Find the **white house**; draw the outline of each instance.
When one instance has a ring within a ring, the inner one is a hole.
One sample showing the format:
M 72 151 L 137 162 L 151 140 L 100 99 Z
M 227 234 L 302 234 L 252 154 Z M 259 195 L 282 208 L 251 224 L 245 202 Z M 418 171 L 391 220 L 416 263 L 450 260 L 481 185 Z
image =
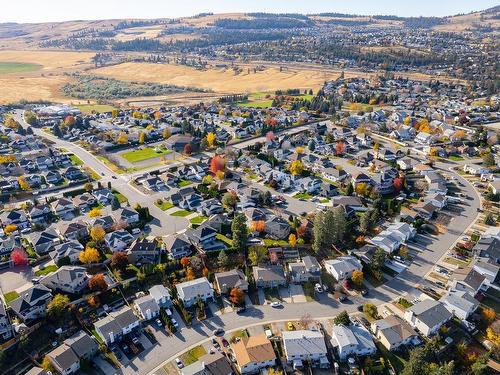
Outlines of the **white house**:
M 348 279 L 352 277 L 352 273 L 356 270 L 362 270 L 362 265 L 360 261 L 356 258 L 352 256 L 343 256 L 335 259 L 325 261 L 324 264 L 326 271 L 332 275 L 337 281 Z
M 346 360 L 349 356 L 364 356 L 373 354 L 377 350 L 370 333 L 367 329 L 359 325 L 351 325 L 347 326 L 339 325 L 334 325 L 332 329 L 331 342 L 332 347 L 336 350 L 338 355 L 342 361 Z
M 445 307 L 443 303 L 430 299 L 425 299 L 425 300 L 414 305 L 407 309 L 404 316 L 405 320 L 409 322 L 411 326 L 419 331 L 426 336 L 431 336 L 437 333 L 441 326 L 452 318 L 452 314 Z
M 167 288 L 162 285 L 155 285 L 149 289 L 149 293 L 160 307 L 170 307 L 172 304 L 171 297 L 169 292 Z
M 213 299 L 213 290 L 211 285 L 205 276 L 197 279 L 177 284 L 176 287 L 178 296 L 183 302 L 185 307 L 189 307 L 195 304 L 198 298 L 205 302 Z
M 299 330 L 295 331 L 283 331 L 282 335 L 284 352 L 288 363 L 293 365 L 294 368 L 302 368 L 303 366 L 302 362 L 305 361 L 311 362 L 313 367 L 328 368 L 329 366 L 329 362 L 327 358 L 327 350 L 323 334 L 317 330 Z
M 446 309 L 455 316 L 460 319 L 465 320 L 475 312 L 479 305 L 479 301 L 474 298 L 469 292 L 465 291 L 449 290 L 440 300 Z
M 105 317 L 94 323 L 95 330 L 101 339 L 108 345 L 121 340 L 124 335 L 128 334 L 140 326 L 140 322 L 139 320 L 130 307 L 124 306 L 118 310 L 111 312 Z
M 150 320 L 158 316 L 160 312 L 160 308 L 155 299 L 150 295 L 146 295 L 135 300 L 134 303 L 135 308 L 139 315 L 143 320 Z

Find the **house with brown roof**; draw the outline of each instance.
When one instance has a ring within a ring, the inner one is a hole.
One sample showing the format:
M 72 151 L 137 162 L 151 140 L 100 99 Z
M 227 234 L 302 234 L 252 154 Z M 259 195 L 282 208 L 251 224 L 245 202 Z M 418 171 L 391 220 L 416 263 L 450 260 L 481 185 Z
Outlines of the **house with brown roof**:
M 396 350 L 402 346 L 418 341 L 418 333 L 412 328 L 408 322 L 395 315 L 390 315 L 383 319 L 374 321 L 371 325 L 371 329 L 377 339 L 389 350 Z
M 276 356 L 271 343 L 264 333 L 260 335 L 252 336 L 241 340 L 231 345 L 239 372 L 242 374 L 250 374 L 257 373 L 262 369 L 276 365 L 275 364 Z

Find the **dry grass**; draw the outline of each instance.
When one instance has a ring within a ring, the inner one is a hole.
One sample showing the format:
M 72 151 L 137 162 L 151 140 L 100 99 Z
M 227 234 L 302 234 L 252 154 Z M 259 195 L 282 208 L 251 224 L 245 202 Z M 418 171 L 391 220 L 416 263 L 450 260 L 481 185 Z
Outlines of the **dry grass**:
M 97 69 L 94 73 L 123 80 L 129 80 L 131 76 L 138 81 L 168 84 L 173 84 L 181 86 L 202 88 L 225 93 L 236 93 L 262 91 L 272 91 L 278 89 L 296 88 L 317 90 L 322 86 L 325 80 L 335 79 L 339 76 L 338 72 L 325 71 L 287 70 L 281 72 L 278 68 L 271 68 L 248 74 L 245 68 L 242 73 L 236 75 L 231 69 L 216 69 L 198 70 L 187 66 L 163 64 L 133 63 L 123 63 L 123 64 Z

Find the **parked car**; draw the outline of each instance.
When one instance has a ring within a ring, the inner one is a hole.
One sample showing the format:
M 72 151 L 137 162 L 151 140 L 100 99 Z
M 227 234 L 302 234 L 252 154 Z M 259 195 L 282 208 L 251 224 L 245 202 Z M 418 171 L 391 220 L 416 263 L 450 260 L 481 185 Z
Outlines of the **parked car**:
M 274 308 L 279 308 L 284 306 L 279 302 L 273 302 L 269 305 Z
M 159 325 L 157 326 L 161 328 L 163 325 L 160 319 L 156 319 L 156 324 Z
M 338 297 L 338 301 L 340 302 L 344 302 L 347 301 L 348 298 L 344 295 L 342 295 Z
M 314 288 L 317 293 L 322 293 L 323 291 L 323 289 L 321 285 L 322 284 L 316 283 Z
M 224 330 L 222 328 L 218 328 L 214 330 L 213 329 L 213 334 L 216 336 L 222 336 L 224 334 Z
M 140 343 L 139 339 L 135 336 L 133 338 L 132 336 L 132 341 L 134 345 L 139 345 Z
M 175 361 L 176 364 L 179 369 L 182 369 L 184 366 L 183 362 L 179 359 L 181 358 L 176 358 Z

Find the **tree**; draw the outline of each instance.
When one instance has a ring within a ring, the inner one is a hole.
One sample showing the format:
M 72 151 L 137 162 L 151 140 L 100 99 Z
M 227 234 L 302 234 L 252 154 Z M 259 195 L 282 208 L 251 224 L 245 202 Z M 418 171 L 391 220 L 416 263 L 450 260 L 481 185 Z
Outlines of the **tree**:
M 106 291 L 108 287 L 108 285 L 103 274 L 97 274 L 93 276 L 92 276 L 89 281 L 88 283 L 89 287 L 92 291 Z
M 189 281 L 194 280 L 196 277 L 195 273 L 192 267 L 187 267 L 186 274 L 186 280 Z
M 102 226 L 98 224 L 92 227 L 90 231 L 90 237 L 95 241 L 99 243 L 100 242 L 104 239 L 106 233 Z
M 214 174 L 215 174 L 220 171 L 224 172 L 226 167 L 226 159 L 219 155 L 216 155 L 211 159 L 210 164 L 210 171 Z
M 111 266 L 116 269 L 123 271 L 126 269 L 129 264 L 129 261 L 126 253 L 122 252 L 117 252 L 115 253 L 114 253 L 111 259 Z
M 297 154 L 303 154 L 304 152 L 304 148 L 301 146 L 297 146 L 295 150 Z
M 138 140 L 139 144 L 144 144 L 145 140 L 145 133 L 141 131 L 140 133 L 139 131 L 139 136 Z
M 338 141 L 336 144 L 336 154 L 339 155 L 343 155 L 345 151 L 345 143 L 342 141 Z
M 334 322 L 335 325 L 342 325 L 346 326 L 350 324 L 350 321 L 348 313 L 346 311 L 342 311 L 340 314 L 335 317 L 333 322 Z
M 92 295 L 87 298 L 87 302 L 89 305 L 90 306 L 95 308 L 99 306 L 100 305 L 100 301 L 98 296 L 96 295 Z
M 170 128 L 165 128 L 162 133 L 162 135 L 163 139 L 167 139 L 170 138 L 171 134 L 170 130 L 168 129 Z
M 226 208 L 226 210 L 234 209 L 237 203 L 237 194 L 233 192 L 228 192 L 224 194 L 221 200 L 222 205 Z
M 363 312 L 369 317 L 373 319 L 377 319 L 378 318 L 378 314 L 377 309 L 375 305 L 370 303 L 365 303 L 363 306 Z
M 263 220 L 255 220 L 257 221 L 252 221 L 250 225 L 250 230 L 253 232 L 261 232 L 261 233 L 265 231 L 265 221 Z
M 55 369 L 50 360 L 48 356 L 44 356 L 44 357 L 42 361 L 41 366 L 44 370 L 48 372 L 55 373 Z
M 217 260 L 220 267 L 225 268 L 229 263 L 229 259 L 225 251 L 223 249 L 219 254 Z
M 393 180 L 393 186 L 396 192 L 397 193 L 398 193 L 402 190 L 404 183 L 404 179 L 399 177 L 398 177 Z
M 93 184 L 89 182 L 84 185 L 84 190 L 87 192 L 91 192 L 93 189 Z
M 299 160 L 295 160 L 290 163 L 289 170 L 292 175 L 301 175 L 304 169 L 303 163 Z
M 354 270 L 352 274 L 351 279 L 355 285 L 356 284 L 358 286 L 362 286 L 363 284 L 363 272 L 359 270 Z
M 295 247 L 297 243 L 297 238 L 295 234 L 291 233 L 288 238 L 288 243 L 289 241 L 290 246 Z
M 484 222 L 485 224 L 489 226 L 493 226 L 496 225 L 496 221 L 492 213 L 488 212 L 485 217 Z
M 488 152 L 484 154 L 483 159 L 483 165 L 488 168 L 496 165 L 494 156 L 493 155 L 491 152 Z
M 124 132 L 120 132 L 119 136 L 118 137 L 116 142 L 119 144 L 126 144 L 128 141 L 128 134 Z
M 60 318 L 65 312 L 67 308 L 69 305 L 70 301 L 68 296 L 60 294 L 56 294 L 50 302 L 48 303 L 47 308 L 47 313 L 52 316 L 56 318 Z
M 357 195 L 365 197 L 369 194 L 369 191 L 367 183 L 363 182 L 361 182 L 356 185 L 355 190 Z
M 191 155 L 193 150 L 192 151 L 192 147 L 189 143 L 185 145 L 183 149 L 183 153 L 186 155 Z
M 15 224 L 9 224 L 4 227 L 4 231 L 5 235 L 9 235 L 17 230 L 17 225 Z
M 243 213 L 239 213 L 235 215 L 231 225 L 233 243 L 233 247 L 236 251 L 241 252 L 245 251 L 247 247 L 248 235 L 247 225 L 246 221 L 246 217 Z
M 496 317 L 496 313 L 494 309 L 490 308 L 483 308 L 481 312 L 481 315 L 484 321 L 489 324 L 490 323 L 494 321 Z
M 28 256 L 25 250 L 21 248 L 15 248 L 11 253 L 10 257 L 15 267 L 16 266 L 23 266 L 28 264 Z
M 189 265 L 190 262 L 188 257 L 184 256 L 186 257 L 182 257 L 180 261 L 181 265 L 185 268 Z
M 350 183 L 348 183 L 348 184 L 345 191 L 346 196 L 352 196 L 353 192 L 354 192 L 354 188 L 352 184 Z
M 230 292 L 229 299 L 232 303 L 238 306 L 243 304 L 245 298 L 244 293 L 241 289 L 237 288 L 233 288 Z
M 371 230 L 373 226 L 372 216 L 370 211 L 365 211 L 361 216 L 359 222 L 359 231 L 363 234 L 368 234 Z
M 207 143 L 210 148 L 214 147 L 216 139 L 216 135 L 214 133 L 210 132 L 208 134 L 207 132 L 206 139 Z
M 101 209 L 97 207 L 95 207 L 89 211 L 89 217 L 93 218 L 101 216 Z
M 18 182 L 19 186 L 22 190 L 27 191 L 31 190 L 31 188 L 29 184 L 26 180 L 24 176 L 19 176 L 18 178 Z
M 257 265 L 263 263 L 267 258 L 268 252 L 267 248 L 266 248 L 262 246 L 252 246 L 249 252 L 249 259 L 252 264 L 253 265 Z
M 24 116 L 25 121 L 30 125 L 36 125 L 36 124 L 38 121 L 38 119 L 35 113 L 31 111 L 25 111 Z
M 314 239 L 312 247 L 315 252 L 319 252 L 321 249 L 329 251 L 333 244 L 339 244 L 344 238 L 347 226 L 347 223 L 343 207 L 339 206 L 330 209 L 325 212 L 318 212 L 314 220 L 313 233 Z
M 100 258 L 100 257 L 99 253 L 97 249 L 92 247 L 87 247 L 86 249 L 81 251 L 79 254 L 79 259 L 81 263 L 88 264 L 95 263 L 99 262 Z

